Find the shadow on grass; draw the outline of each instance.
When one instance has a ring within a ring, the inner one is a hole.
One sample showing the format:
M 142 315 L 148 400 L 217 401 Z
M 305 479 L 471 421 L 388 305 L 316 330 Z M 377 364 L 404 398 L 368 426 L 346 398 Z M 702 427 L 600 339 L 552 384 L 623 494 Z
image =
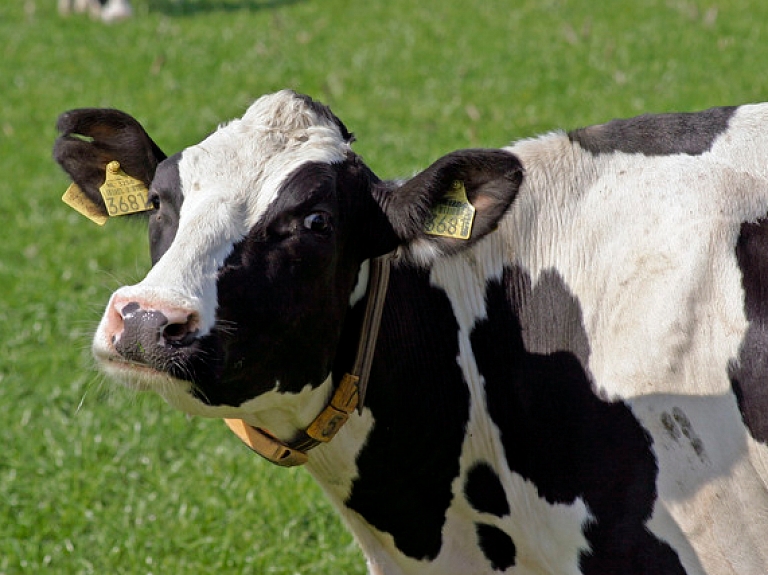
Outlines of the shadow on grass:
M 258 11 L 296 4 L 308 0 L 149 0 L 149 12 L 159 12 L 171 16 L 189 16 L 202 13 L 217 12 Z

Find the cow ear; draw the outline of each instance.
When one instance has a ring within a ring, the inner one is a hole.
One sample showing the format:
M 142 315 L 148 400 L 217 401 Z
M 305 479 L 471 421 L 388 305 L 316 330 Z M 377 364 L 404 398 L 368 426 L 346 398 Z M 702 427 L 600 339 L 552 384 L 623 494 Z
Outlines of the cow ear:
M 139 122 L 126 113 L 112 109 L 85 108 L 72 110 L 64 113 L 58 118 L 57 129 L 60 135 L 55 142 L 53 152 L 54 159 L 69 175 L 87 197 L 92 206 L 106 217 L 108 213 L 99 189 L 104 184 L 107 164 L 113 161 L 119 162 L 122 171 L 143 183 L 148 189 L 153 178 L 157 165 L 167 157 L 149 136 Z
M 406 253 L 423 264 L 439 256 L 455 253 L 470 246 L 496 228 L 517 194 L 523 177 L 523 170 L 519 159 L 511 153 L 494 149 L 470 149 L 453 152 L 439 159 L 425 170 L 396 188 L 391 188 L 379 197 L 380 205 Z

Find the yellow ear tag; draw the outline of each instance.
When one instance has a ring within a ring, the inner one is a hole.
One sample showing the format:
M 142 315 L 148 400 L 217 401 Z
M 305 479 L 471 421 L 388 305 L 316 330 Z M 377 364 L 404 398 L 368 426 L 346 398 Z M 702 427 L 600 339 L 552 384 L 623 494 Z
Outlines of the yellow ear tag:
M 143 182 L 126 174 L 121 170 L 119 162 L 114 161 L 107 163 L 105 183 L 99 188 L 110 216 L 120 216 L 138 212 L 151 210 L 152 206 L 148 200 L 148 191 Z
M 470 237 L 476 210 L 469 202 L 463 182 L 457 180 L 453 182 L 451 189 L 433 206 L 430 217 L 424 227 L 427 234 L 466 240 Z
M 79 186 L 73 182 L 67 189 L 62 197 L 62 201 L 75 210 L 97 224 L 103 226 L 108 219 L 108 216 L 104 215 L 100 207 L 91 200 L 82 190 Z

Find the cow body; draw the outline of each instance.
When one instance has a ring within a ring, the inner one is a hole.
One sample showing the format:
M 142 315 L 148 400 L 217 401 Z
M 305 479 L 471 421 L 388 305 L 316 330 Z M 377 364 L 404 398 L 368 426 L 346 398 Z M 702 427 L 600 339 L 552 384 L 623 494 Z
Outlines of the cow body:
M 521 141 L 503 150 L 474 150 L 451 153 L 407 182 L 380 182 L 350 149 L 351 134 L 325 107 L 288 91 L 259 99 L 242 119 L 225 125 L 200 144 L 167 159 L 134 121 L 90 109 L 62 116 L 55 156 L 86 192 L 92 191 L 105 162 L 115 158 L 147 183 L 156 209 L 149 214 L 153 267 L 143 282 L 115 292 L 94 339 L 94 351 L 107 373 L 136 388 L 158 390 L 173 406 L 202 416 L 240 418 L 288 443 L 319 414 L 353 358 L 360 335 L 370 257 L 396 252 L 364 406 L 331 441 L 310 451 L 307 467 L 348 524 L 366 554 L 371 574 L 765 574 L 768 564 L 768 385 L 766 379 L 765 217 L 768 210 L 766 167 L 768 105 L 744 106 L 683 115 L 649 116 Z M 454 181 L 461 181 L 477 211 L 472 237 L 464 241 L 423 234 L 430 207 Z M 97 132 L 92 126 L 111 126 L 135 137 L 117 144 L 110 129 Z

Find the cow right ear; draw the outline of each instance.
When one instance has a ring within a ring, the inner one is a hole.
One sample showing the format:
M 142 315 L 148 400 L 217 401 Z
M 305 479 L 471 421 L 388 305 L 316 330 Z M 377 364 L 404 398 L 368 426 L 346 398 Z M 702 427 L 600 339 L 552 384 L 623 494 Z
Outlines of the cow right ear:
M 402 255 L 421 264 L 427 265 L 437 257 L 453 254 L 469 247 L 495 229 L 518 193 L 523 177 L 523 167 L 515 155 L 500 149 L 467 149 L 450 153 L 438 160 L 426 169 L 400 185 L 381 188 L 377 199 L 398 240 Z
M 82 201 L 87 204 L 93 216 L 106 218 L 109 213 L 100 189 L 105 182 L 108 171 L 107 166 L 112 162 L 118 162 L 120 171 L 147 188 L 151 185 L 157 165 L 167 157 L 149 136 L 139 122 L 126 113 L 112 109 L 84 108 L 65 112 L 58 118 L 57 129 L 60 135 L 54 143 L 53 158 L 69 175 L 85 197 Z

